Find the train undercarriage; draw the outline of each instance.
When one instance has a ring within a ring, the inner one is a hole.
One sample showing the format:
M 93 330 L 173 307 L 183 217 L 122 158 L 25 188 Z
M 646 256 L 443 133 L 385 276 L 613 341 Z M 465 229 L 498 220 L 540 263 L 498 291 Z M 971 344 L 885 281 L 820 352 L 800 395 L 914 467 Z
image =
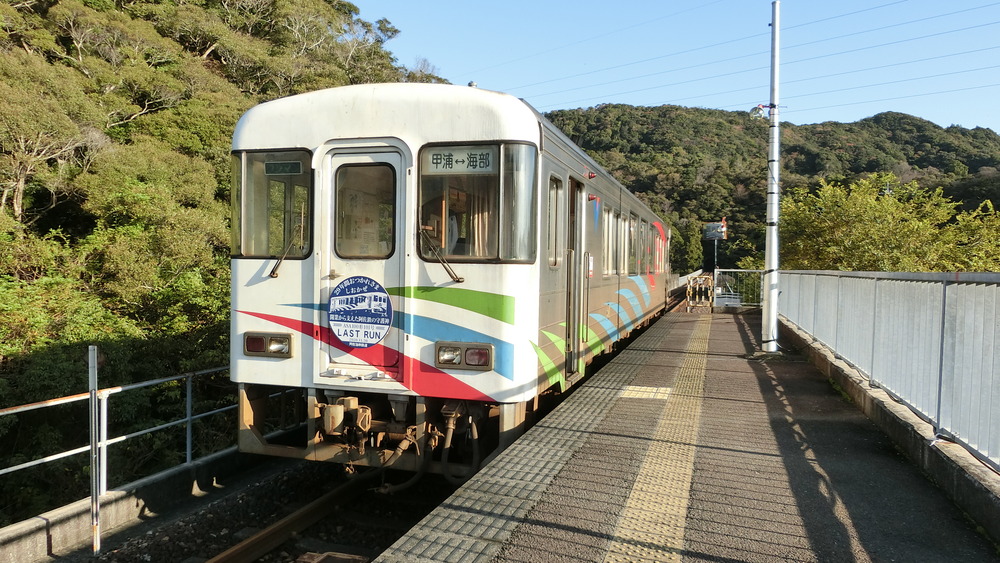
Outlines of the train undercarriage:
M 350 472 L 359 467 L 390 468 L 413 472 L 416 479 L 428 472 L 441 474 L 458 484 L 472 476 L 479 468 L 512 443 L 538 415 L 539 399 L 523 403 L 493 403 L 374 393 L 346 395 L 341 392 L 320 389 L 286 388 L 249 384 L 239 384 L 239 446 L 241 451 L 266 455 L 340 463 Z

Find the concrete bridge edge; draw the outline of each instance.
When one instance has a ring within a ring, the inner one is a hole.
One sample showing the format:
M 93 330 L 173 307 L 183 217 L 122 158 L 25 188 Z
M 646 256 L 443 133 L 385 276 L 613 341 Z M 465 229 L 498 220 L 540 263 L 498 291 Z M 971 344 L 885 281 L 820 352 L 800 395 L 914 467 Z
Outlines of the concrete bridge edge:
M 824 375 L 847 395 L 861 411 L 892 439 L 899 449 L 926 475 L 996 544 L 1000 544 L 1000 476 L 959 444 L 936 439 L 934 428 L 883 390 L 870 385 L 867 377 L 836 355 L 826 346 L 781 317 L 779 321 L 779 332 L 783 342 L 798 350 Z
M 186 498 L 208 494 L 215 488 L 216 480 L 235 473 L 260 460 L 256 457 L 237 452 L 235 446 L 190 463 L 179 466 L 109 491 L 101 496 L 101 520 L 102 536 L 106 537 L 135 525 L 152 519 L 182 502 Z M 93 530 L 90 497 L 0 529 L 0 563 L 20 563 L 28 561 L 50 561 L 55 557 L 91 544 Z

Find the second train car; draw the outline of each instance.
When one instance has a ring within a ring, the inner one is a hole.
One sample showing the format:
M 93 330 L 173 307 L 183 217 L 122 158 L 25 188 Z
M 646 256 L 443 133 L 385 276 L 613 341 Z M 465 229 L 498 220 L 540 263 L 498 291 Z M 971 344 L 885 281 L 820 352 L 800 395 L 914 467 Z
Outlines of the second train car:
M 240 448 L 244 451 L 357 465 L 470 475 L 490 452 L 501 450 L 523 430 L 542 393 L 564 391 L 583 376 L 587 363 L 665 309 L 670 232 L 654 214 L 533 108 L 510 95 L 469 87 L 423 84 L 376 84 L 334 88 L 279 99 L 253 107 L 237 122 L 232 147 L 235 180 L 233 202 L 231 379 L 238 384 Z M 299 426 L 297 433 L 276 432 L 290 424 Z

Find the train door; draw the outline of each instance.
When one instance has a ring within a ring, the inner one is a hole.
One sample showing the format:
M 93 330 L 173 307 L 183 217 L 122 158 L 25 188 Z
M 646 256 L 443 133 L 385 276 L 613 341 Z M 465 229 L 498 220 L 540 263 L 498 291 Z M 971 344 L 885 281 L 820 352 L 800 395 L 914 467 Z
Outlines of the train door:
M 405 171 L 402 154 L 391 150 L 360 153 L 354 150 L 332 153 L 330 167 L 332 194 L 330 205 L 327 252 L 329 297 L 324 305 L 331 336 L 327 344 L 330 363 L 326 376 L 346 375 L 355 377 L 378 378 L 381 372 L 397 372 L 400 361 L 401 331 L 393 327 L 393 318 L 400 316 L 400 302 L 393 304 L 388 295 L 402 285 L 404 253 L 401 241 Z
M 583 184 L 577 180 L 570 178 L 567 211 L 568 216 L 567 225 L 567 311 L 566 316 L 567 338 L 567 373 L 576 373 L 579 368 L 579 361 L 583 342 L 581 337 L 582 327 L 583 303 L 584 262 L 586 255 L 583 240 L 583 203 L 584 193 Z

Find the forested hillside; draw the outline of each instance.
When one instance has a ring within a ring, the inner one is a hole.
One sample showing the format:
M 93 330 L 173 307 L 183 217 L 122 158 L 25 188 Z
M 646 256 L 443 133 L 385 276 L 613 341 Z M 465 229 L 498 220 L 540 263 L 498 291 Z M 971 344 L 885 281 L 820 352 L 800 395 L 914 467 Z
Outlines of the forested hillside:
M 763 249 L 768 121 L 751 119 L 748 113 L 686 108 L 676 106 L 636 107 L 610 104 L 588 109 L 554 111 L 548 118 L 655 208 L 674 226 L 675 244 L 671 257 L 682 272 L 701 266 L 700 223 L 726 218 L 734 238 L 719 245 L 721 267 L 734 267 L 741 259 L 753 256 Z M 805 196 L 819 187 L 820 180 L 847 189 L 858 180 L 880 172 L 886 186 L 916 183 L 921 193 L 943 188 L 939 204 L 960 203 L 945 223 L 962 213 L 972 216 L 985 200 L 1000 205 L 1000 136 L 990 129 L 942 128 L 923 119 L 900 113 L 883 113 L 855 123 L 826 123 L 799 126 L 783 123 L 781 127 L 781 187 L 788 197 Z M 797 230 L 782 230 L 782 239 L 789 243 L 798 237 Z M 782 267 L 805 267 L 797 264 L 782 262 Z M 979 213 L 980 218 L 990 213 L 985 209 Z
M 243 111 L 260 101 L 323 87 L 381 81 L 436 81 L 433 75 L 399 66 L 383 44 L 398 32 L 386 21 L 364 22 L 353 4 L 335 0 L 212 0 L 186 3 L 94 0 L 18 0 L 0 3 L 0 313 L 0 368 L 27 376 L 0 380 L 0 396 L 38 398 L 79 391 L 79 383 L 45 375 L 79 363 L 76 350 L 60 364 L 55 353 L 44 365 L 24 361 L 24 352 L 52 343 L 96 341 L 128 335 L 135 339 L 129 350 L 109 350 L 109 383 L 117 377 L 115 368 L 148 357 L 145 371 L 181 370 L 207 363 L 223 364 L 228 309 L 228 194 L 230 183 L 229 144 L 233 127 Z M 148 344 L 158 352 L 138 350 Z
M 366 22 L 353 4 L 337 0 L 196 0 L 192 2 L 129 0 L 4 0 L 0 10 L 0 408 L 87 391 L 86 345 L 98 344 L 107 360 L 100 373 L 102 387 L 228 363 L 230 136 L 241 113 L 261 101 L 317 88 L 379 81 L 438 81 L 426 68 L 410 69 L 399 66 L 383 44 L 399 32 L 388 21 Z M 73 406 L 0 418 L 0 466 L 5 467 L 86 443 L 87 423 L 82 411 Z M 16 473 L 1 482 L 0 524 L 56 501 L 79 498 L 86 491 L 78 460 L 69 459 L 37 471 Z M 178 418 L 182 385 L 117 396 L 111 414 L 111 432 L 128 432 Z M 117 482 L 175 463 L 184 451 L 161 432 L 112 450 Z M 230 444 L 234 422 L 219 420 L 219 428 L 198 427 L 199 444 L 212 449 L 214 436 Z M 202 379 L 195 395 L 209 403 L 230 386 Z

